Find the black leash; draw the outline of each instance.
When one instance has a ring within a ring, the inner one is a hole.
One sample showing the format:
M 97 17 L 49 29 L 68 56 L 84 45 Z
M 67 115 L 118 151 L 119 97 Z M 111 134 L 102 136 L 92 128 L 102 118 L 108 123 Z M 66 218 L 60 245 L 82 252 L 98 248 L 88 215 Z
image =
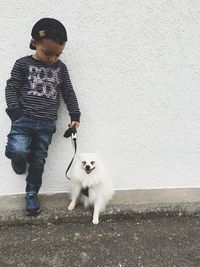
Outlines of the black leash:
M 64 137 L 69 138 L 70 136 L 73 142 L 74 142 L 74 146 L 75 150 L 74 155 L 66 171 L 65 175 L 67 179 L 71 180 L 68 176 L 67 174 L 73 162 L 77 149 L 77 144 L 76 139 L 77 141 L 77 136 L 76 134 L 77 132 L 75 128 L 70 128 L 65 132 Z
M 77 148 L 77 130 L 74 128 L 70 128 L 64 133 L 64 137 L 69 138 L 70 136 L 73 142 L 74 142 L 74 146 L 75 150 L 74 155 L 66 171 L 65 175 L 67 179 L 71 180 L 68 176 L 67 174 L 72 164 L 76 154 Z M 89 189 L 87 186 L 86 188 L 82 188 L 81 192 L 86 196 L 89 197 Z

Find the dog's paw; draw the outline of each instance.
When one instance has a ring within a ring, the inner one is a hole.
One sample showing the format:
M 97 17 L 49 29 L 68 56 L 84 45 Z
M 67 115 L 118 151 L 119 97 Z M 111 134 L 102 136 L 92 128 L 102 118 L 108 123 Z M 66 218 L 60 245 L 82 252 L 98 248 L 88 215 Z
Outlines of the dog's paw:
M 68 207 L 68 211 L 69 209 L 70 211 L 74 209 L 75 207 L 75 205 L 72 201 Z
M 97 218 L 93 218 L 92 224 L 93 223 L 94 224 L 98 224 L 99 223 L 99 219 Z

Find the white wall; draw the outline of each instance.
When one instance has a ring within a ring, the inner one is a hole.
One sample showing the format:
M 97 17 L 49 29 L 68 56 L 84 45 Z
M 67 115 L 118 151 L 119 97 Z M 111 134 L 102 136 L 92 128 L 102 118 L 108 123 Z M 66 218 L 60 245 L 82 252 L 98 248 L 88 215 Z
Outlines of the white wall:
M 0 68 L 1 72 L 0 79 L 1 92 L 0 97 L 0 130 L 0 195 L 23 192 L 25 185 L 25 175 L 16 176 L 10 166 L 10 162 L 4 155 L 4 149 L 6 142 L 6 136 L 10 129 L 10 122 L 5 112 L 6 105 L 4 94 L 5 83 L 8 78 L 12 67 L 16 59 L 32 53 L 29 49 L 30 34 L 33 24 L 42 17 L 53 17 L 61 20 L 67 28 L 69 40 L 62 59 L 68 66 L 73 84 L 77 94 L 82 112 L 81 125 L 78 135 L 79 139 L 79 152 L 101 150 L 113 176 L 116 189 L 191 187 L 200 187 L 200 181 L 200 4 L 198 0 L 187 1 L 167 0 L 113 0 L 109 1 L 105 0 L 96 1 L 88 0 L 73 0 L 1 1 L 0 6 L 1 13 L 0 20 Z M 65 170 L 73 154 L 73 150 L 70 140 L 63 138 L 63 134 L 67 127 L 69 120 L 64 104 L 62 103 L 57 124 L 57 133 L 54 135 L 44 173 L 42 192 L 54 192 L 67 191 L 69 182 L 65 178 Z

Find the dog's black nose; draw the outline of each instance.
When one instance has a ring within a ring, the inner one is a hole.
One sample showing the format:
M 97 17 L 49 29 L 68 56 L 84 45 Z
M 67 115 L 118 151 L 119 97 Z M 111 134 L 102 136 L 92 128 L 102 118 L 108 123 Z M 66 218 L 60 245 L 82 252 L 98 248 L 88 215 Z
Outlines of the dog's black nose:
M 90 170 L 90 166 L 88 165 L 87 164 L 85 168 L 88 172 Z

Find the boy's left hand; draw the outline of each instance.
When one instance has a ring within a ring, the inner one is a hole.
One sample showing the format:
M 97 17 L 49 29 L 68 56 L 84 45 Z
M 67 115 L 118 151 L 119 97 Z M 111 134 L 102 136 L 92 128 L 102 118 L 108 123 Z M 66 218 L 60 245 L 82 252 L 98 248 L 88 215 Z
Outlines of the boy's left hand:
M 69 125 L 68 123 L 69 128 L 76 128 L 77 129 L 80 125 L 80 123 L 76 121 L 72 121 Z

